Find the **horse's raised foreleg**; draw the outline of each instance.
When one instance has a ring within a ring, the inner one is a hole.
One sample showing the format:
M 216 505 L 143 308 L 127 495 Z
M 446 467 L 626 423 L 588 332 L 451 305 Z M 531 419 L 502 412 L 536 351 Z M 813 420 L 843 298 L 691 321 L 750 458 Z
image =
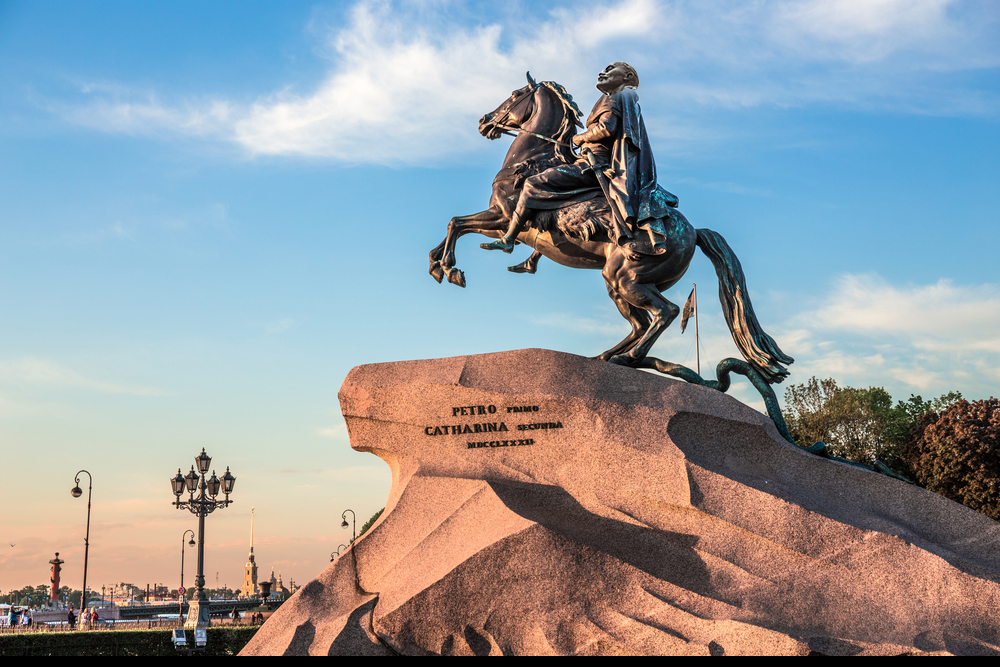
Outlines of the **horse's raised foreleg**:
M 607 358 L 610 362 L 623 365 L 633 366 L 646 357 L 653 345 L 661 334 L 680 313 L 680 308 L 665 298 L 654 284 L 638 283 L 637 276 L 643 274 L 641 260 L 634 260 L 627 258 L 624 252 L 613 252 L 609 257 L 603 272 L 610 293 L 611 289 L 629 305 L 647 312 L 650 319 L 649 324 L 635 343 L 626 350 L 627 338 L 619 344 L 624 351 L 616 352 L 614 347 L 605 354 L 611 353 Z
M 449 222 L 447 235 L 444 241 L 430 253 L 430 274 L 440 283 L 444 277 L 450 282 L 461 287 L 465 287 L 464 273 L 455 267 L 455 249 L 458 239 L 468 233 L 479 233 L 487 236 L 498 237 L 507 229 L 507 222 L 499 208 L 491 208 L 473 215 L 453 217 Z
M 439 283 L 441 283 L 444 276 L 444 272 L 441 266 L 440 260 L 443 255 L 447 239 L 446 238 L 430 252 L 429 257 L 430 262 L 429 273 Z

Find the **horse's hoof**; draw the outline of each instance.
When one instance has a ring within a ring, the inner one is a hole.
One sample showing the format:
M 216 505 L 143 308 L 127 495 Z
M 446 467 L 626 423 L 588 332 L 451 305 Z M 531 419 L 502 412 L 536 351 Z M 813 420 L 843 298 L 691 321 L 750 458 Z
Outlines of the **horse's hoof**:
M 458 269 L 446 269 L 445 274 L 449 282 L 462 288 L 466 287 L 466 282 L 464 272 Z
M 429 272 L 430 274 L 439 284 L 442 283 L 444 276 L 444 271 L 441 266 L 439 262 L 433 262 L 430 267 Z
M 630 367 L 634 367 L 638 362 L 637 360 L 627 354 L 621 354 L 610 357 L 607 361 L 614 364 Z

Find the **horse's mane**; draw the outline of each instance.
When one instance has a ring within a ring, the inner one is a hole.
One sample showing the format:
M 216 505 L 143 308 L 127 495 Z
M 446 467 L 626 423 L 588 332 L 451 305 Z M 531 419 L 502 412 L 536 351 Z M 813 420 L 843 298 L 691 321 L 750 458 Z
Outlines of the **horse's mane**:
M 566 89 L 561 84 L 551 81 L 543 81 L 539 84 L 552 91 L 563 107 L 565 115 L 554 139 L 564 143 L 569 143 L 576 131 L 576 127 L 584 127 L 580 120 L 582 112 Z M 555 153 L 564 163 L 571 163 L 576 161 L 577 157 L 570 148 L 556 144 Z

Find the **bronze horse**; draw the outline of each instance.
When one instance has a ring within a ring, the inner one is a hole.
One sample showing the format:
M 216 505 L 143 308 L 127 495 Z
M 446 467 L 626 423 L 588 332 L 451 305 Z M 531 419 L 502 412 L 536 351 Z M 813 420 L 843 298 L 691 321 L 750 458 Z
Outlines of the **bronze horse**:
M 517 241 L 536 250 L 530 259 L 510 270 L 533 273 L 539 254 L 567 267 L 601 270 L 610 296 L 633 330 L 622 341 L 600 355 L 600 359 L 627 366 L 650 366 L 644 362 L 655 341 L 677 316 L 681 310 L 661 294 L 683 277 L 698 246 L 711 260 L 718 273 L 723 311 L 738 348 L 766 383 L 780 382 L 789 373 L 784 366 L 793 362 L 760 327 L 750 302 L 740 262 L 721 235 L 706 229 L 696 230 L 676 208 L 663 222 L 667 233 L 666 252 L 649 255 L 611 242 L 606 230 L 611 212 L 603 198 L 536 215 L 532 225 L 518 235 Z M 512 130 L 518 131 L 494 180 L 489 209 L 475 214 L 451 218 L 445 240 L 430 252 L 430 274 L 436 279 L 465 287 L 464 273 L 455 267 L 456 240 L 471 232 L 498 239 L 506 230 L 523 179 L 552 166 L 577 160 L 570 143 L 582 113 L 563 87 L 553 82 L 535 82 L 528 74 L 528 85 L 515 91 L 504 103 L 479 121 L 479 133 L 492 140 Z

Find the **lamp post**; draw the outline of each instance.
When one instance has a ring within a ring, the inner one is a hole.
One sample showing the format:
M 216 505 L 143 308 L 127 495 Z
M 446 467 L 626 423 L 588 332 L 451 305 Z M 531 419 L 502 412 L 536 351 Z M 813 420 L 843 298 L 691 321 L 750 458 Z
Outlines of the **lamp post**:
M 194 535 L 194 530 L 188 529 L 182 534 L 181 553 L 181 562 L 180 583 L 179 592 L 184 590 L 184 555 L 185 539 L 188 533 L 191 533 L 191 538 L 187 546 L 195 546 Z M 183 592 L 179 593 L 179 619 L 183 611 Z
M 194 465 L 186 476 L 182 476 L 179 468 L 176 477 L 171 479 L 172 490 L 175 496 L 174 506 L 180 509 L 187 509 L 199 517 L 198 539 L 198 571 L 196 576 L 197 598 L 190 605 L 185 627 L 189 629 L 210 626 L 209 604 L 204 592 L 204 534 L 205 516 L 218 509 L 227 507 L 232 502 L 229 498 L 236 480 L 231 474 L 228 467 L 224 476 L 220 479 L 212 472 L 211 478 L 206 478 L 212 460 L 204 450 L 195 459 L 198 471 L 197 473 Z M 183 502 L 180 497 L 185 490 L 189 493 L 189 499 Z M 225 500 L 216 499 L 221 490 L 225 494 Z M 195 495 L 196 490 L 200 493 Z
M 87 579 L 87 575 L 89 551 L 89 530 L 91 507 L 92 477 L 88 470 L 80 470 L 75 477 L 75 482 L 76 486 L 71 490 L 71 495 L 75 498 L 79 498 L 82 494 L 79 477 L 81 473 L 86 473 L 89 479 L 88 484 L 87 517 L 85 539 L 85 553 L 83 575 L 83 586 L 81 590 L 81 610 L 86 610 Z
M 346 519 L 346 512 L 350 511 L 352 513 L 353 531 L 353 536 L 351 542 L 355 541 L 356 537 L 356 516 L 354 510 L 348 509 L 342 513 L 342 517 L 343 521 L 341 525 L 342 528 L 347 528 L 349 525 Z

